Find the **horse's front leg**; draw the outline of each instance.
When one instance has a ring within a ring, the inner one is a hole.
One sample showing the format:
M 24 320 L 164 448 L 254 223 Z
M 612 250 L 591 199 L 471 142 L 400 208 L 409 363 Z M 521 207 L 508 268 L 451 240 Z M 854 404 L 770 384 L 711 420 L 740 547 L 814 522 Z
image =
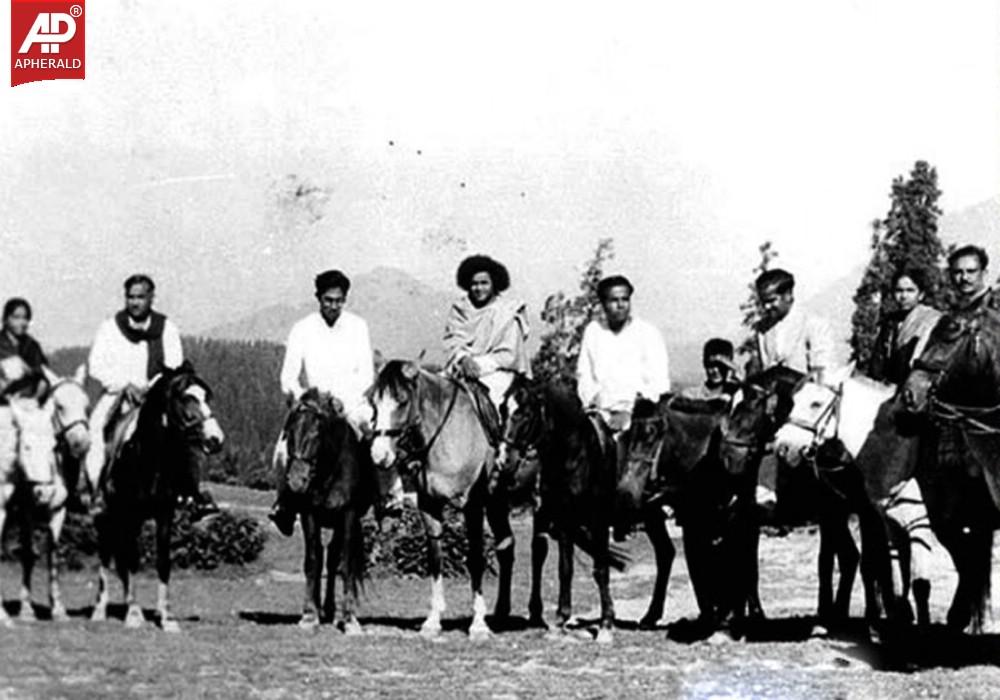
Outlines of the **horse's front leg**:
M 542 530 L 538 516 L 536 511 L 533 522 L 531 549 L 531 587 L 529 601 L 529 626 L 545 628 L 543 603 L 541 592 L 543 570 L 548 551 L 548 537 Z
M 557 622 L 560 629 L 565 630 L 571 618 L 572 610 L 572 587 L 574 564 L 574 546 L 572 536 L 561 528 L 558 536 L 559 548 L 559 562 L 558 566 L 559 592 L 557 612 Z
M 338 576 L 338 567 L 343 567 L 343 541 L 344 519 L 343 514 L 338 518 L 326 549 L 326 583 L 322 603 L 322 610 L 321 623 L 336 623 L 336 583 Z
M 464 511 L 468 545 L 467 564 L 471 582 L 473 616 L 469 631 L 470 639 L 477 640 L 488 638 L 491 632 L 486 622 L 486 604 L 482 592 L 482 583 L 485 566 L 483 536 L 484 518 L 483 495 L 471 495 Z
M 650 630 L 654 629 L 663 616 L 665 606 L 667 587 L 676 551 L 668 533 L 663 512 L 659 506 L 645 508 L 644 517 L 644 529 L 651 542 L 654 552 L 656 564 L 656 575 L 652 597 L 648 609 L 639 622 L 639 629 Z
M 845 516 L 843 519 L 838 518 L 835 524 L 835 535 L 837 543 L 839 578 L 838 587 L 833 610 L 837 622 L 846 621 L 849 617 L 851 595 L 858 568 L 860 556 L 857 547 L 848 527 L 848 521 Z
M 163 512 L 159 513 L 155 519 L 156 533 L 156 565 L 158 578 L 157 599 L 157 608 L 160 619 L 160 624 L 163 631 L 172 633 L 180 631 L 179 624 L 172 614 L 169 599 L 169 582 L 171 574 L 171 553 L 170 548 L 173 517 L 173 508 L 168 508 Z
M 7 484 L 0 483 L 0 535 L 2 535 L 6 519 L 7 508 L 13 491 L 13 487 Z M 14 627 L 14 623 L 9 616 L 3 604 L 2 595 L 2 587 L 0 587 L 0 628 L 10 629 Z
M 299 514 L 305 549 L 304 553 L 303 570 L 305 579 L 304 590 L 303 612 L 298 624 L 301 629 L 315 629 L 320 622 L 322 563 L 323 554 L 321 533 L 321 529 L 313 513 L 306 509 Z
M 142 523 L 137 520 L 129 522 L 120 535 L 121 541 L 116 558 L 117 572 L 123 584 L 126 608 L 125 627 L 131 629 L 136 629 L 144 626 L 145 620 L 141 606 L 137 603 L 136 588 L 136 582 L 139 566 L 139 558 L 138 541 Z M 157 559 L 159 560 L 161 548 L 159 544 L 160 533 L 157 525 Z
M 421 513 L 428 541 L 428 567 L 431 579 L 430 609 L 427 617 L 421 625 L 420 632 L 423 636 L 430 638 L 436 637 L 441 632 L 441 616 L 446 607 L 442 573 L 442 549 L 441 540 L 443 532 L 442 513 L 440 506 L 430 506 L 433 512 L 425 510 L 426 504 L 421 504 Z
M 603 644 L 609 644 L 613 642 L 613 632 L 615 616 L 613 602 L 610 592 L 610 561 L 608 546 L 610 528 L 607 523 L 599 523 L 594 526 L 594 542 L 593 577 L 598 587 L 601 607 L 601 618 L 596 637 L 597 642 Z
M 95 517 L 94 523 L 97 531 L 99 564 L 98 571 L 97 596 L 90 620 L 95 621 L 105 621 L 110 597 L 110 569 L 113 556 L 114 546 L 106 514 L 100 514 Z
M 35 621 L 36 617 L 32 603 L 31 588 L 36 557 L 34 547 L 33 519 L 30 515 L 34 505 L 30 499 L 22 499 L 23 510 L 19 529 L 21 570 L 22 574 L 19 592 L 20 607 L 19 612 L 19 619 L 23 621 Z
M 487 502 L 487 516 L 491 530 L 493 534 L 499 572 L 497 597 L 494 609 L 494 624 L 502 624 L 509 618 L 511 606 L 511 596 L 512 572 L 515 559 L 515 541 L 510 522 L 508 505 L 505 498 L 498 496 L 491 496 Z
M 834 615 L 833 581 L 834 549 L 834 538 L 829 513 L 823 513 L 819 527 L 820 543 L 817 563 L 819 584 L 818 593 L 818 618 L 825 623 L 829 623 Z
M 348 635 L 357 635 L 364 632 L 357 616 L 359 590 L 364 576 L 365 555 L 361 517 L 352 504 L 343 511 L 342 524 L 335 534 L 339 556 L 339 569 L 341 573 L 343 589 L 343 602 L 341 608 L 341 615 L 344 633 Z M 333 569 L 329 568 L 328 576 L 333 578 Z
M 60 564 L 58 550 L 58 544 L 66 515 L 66 508 L 62 508 L 51 515 L 48 529 L 49 537 L 47 552 L 47 558 L 49 578 L 49 599 L 52 619 L 56 621 L 63 621 L 68 620 L 68 614 L 61 597 L 59 574 Z

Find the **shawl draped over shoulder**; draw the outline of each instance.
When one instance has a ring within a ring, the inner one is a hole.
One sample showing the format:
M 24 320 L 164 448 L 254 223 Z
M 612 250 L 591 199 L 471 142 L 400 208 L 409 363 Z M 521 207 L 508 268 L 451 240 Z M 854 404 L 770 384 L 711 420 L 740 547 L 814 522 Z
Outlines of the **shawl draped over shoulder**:
M 492 302 L 478 309 L 465 297 L 455 302 L 449 312 L 444 335 L 444 345 L 447 357 L 447 367 L 451 367 L 464 357 L 472 357 L 483 366 L 484 373 L 500 370 L 506 370 L 526 374 L 530 374 L 530 365 L 526 345 L 528 330 L 526 306 L 522 301 L 498 296 Z

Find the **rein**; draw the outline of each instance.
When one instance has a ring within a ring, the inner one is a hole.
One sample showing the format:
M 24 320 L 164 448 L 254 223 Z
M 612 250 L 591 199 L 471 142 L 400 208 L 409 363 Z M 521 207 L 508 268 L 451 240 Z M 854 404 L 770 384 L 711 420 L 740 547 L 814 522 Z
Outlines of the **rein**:
M 430 437 L 423 441 L 423 445 L 410 449 L 398 443 L 405 441 L 415 443 L 417 438 L 423 438 L 421 431 L 422 420 L 420 415 L 421 393 L 418 379 L 411 415 L 400 425 L 394 428 L 380 429 L 372 431 L 372 438 L 385 437 L 392 439 L 397 439 L 397 445 L 403 454 L 397 455 L 396 463 L 418 461 L 423 463 L 451 416 L 459 393 L 462 389 L 457 382 L 450 381 L 453 390 L 447 407 L 442 419 Z
M 85 413 L 82 417 L 65 424 L 62 423 L 58 410 L 53 413 L 53 423 L 56 430 L 55 436 L 58 442 L 64 443 L 66 434 L 75 427 L 81 425 L 89 431 L 89 421 Z M 57 390 L 64 385 L 71 385 L 76 386 L 83 390 L 83 386 L 78 382 L 69 378 L 62 378 L 53 384 L 49 390 L 49 395 L 54 397 Z
M 829 387 L 834 394 L 833 398 L 820 414 L 816 420 L 812 422 L 789 418 L 788 423 L 793 426 L 811 432 L 814 436 L 811 447 L 815 449 L 829 425 L 833 422 L 834 428 L 833 438 L 838 438 L 841 418 L 841 406 L 843 395 L 843 383 L 834 388 Z

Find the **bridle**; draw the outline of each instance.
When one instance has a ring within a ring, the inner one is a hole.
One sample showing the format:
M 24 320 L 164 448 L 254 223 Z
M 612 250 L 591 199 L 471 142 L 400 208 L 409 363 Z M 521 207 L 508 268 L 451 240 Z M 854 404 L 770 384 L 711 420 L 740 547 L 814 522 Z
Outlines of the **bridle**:
M 300 414 L 311 414 L 316 416 L 320 419 L 326 417 L 326 413 L 321 407 L 309 402 L 300 402 L 289 415 L 286 421 L 286 432 L 293 418 Z M 317 454 L 307 455 L 301 451 L 300 441 L 296 441 L 292 451 L 288 456 L 290 461 L 299 461 L 314 467 L 317 460 Z
M 518 461 L 510 471 L 514 473 L 518 472 L 524 463 L 531 461 L 536 457 L 546 436 L 546 429 L 548 418 L 545 401 L 527 392 L 525 393 L 533 399 L 529 401 L 519 401 L 517 408 L 507 421 L 507 426 L 501 441 L 508 451 L 513 450 L 518 453 Z M 517 423 L 514 417 L 525 410 L 532 405 L 536 410 L 529 424 L 530 430 L 523 431 L 518 438 L 513 437 L 513 428 Z
M 82 417 L 76 419 L 64 424 L 57 409 L 53 413 L 53 424 L 56 433 L 55 437 L 59 444 L 65 444 L 68 432 L 74 428 L 82 425 L 85 429 L 89 431 L 89 420 L 85 411 Z M 55 393 L 64 385 L 72 385 L 78 387 L 81 391 L 85 391 L 83 385 L 71 378 L 62 378 L 53 384 L 49 390 L 49 394 L 53 401 Z
M 422 427 L 423 423 L 420 408 L 422 401 L 422 393 L 420 387 L 420 379 L 419 374 L 415 381 L 415 386 L 406 418 L 399 426 L 373 430 L 371 434 L 373 439 L 383 437 L 394 440 L 397 454 L 395 462 L 387 467 L 392 467 L 396 464 L 418 462 L 423 463 L 450 418 L 457 400 L 461 387 L 456 381 L 449 379 L 452 391 L 446 410 L 441 420 L 429 438 L 424 438 Z M 377 425 L 377 410 L 373 422 Z
M 667 419 L 661 415 L 657 415 L 646 418 L 634 419 L 630 433 L 634 431 L 638 425 L 643 424 L 655 425 L 661 428 L 661 433 L 655 436 L 655 448 L 649 451 L 645 451 L 640 455 L 633 455 L 630 439 L 629 449 L 622 467 L 625 468 L 635 465 L 643 466 L 649 469 L 650 473 L 654 472 L 660 458 L 666 438 Z M 624 475 L 619 474 L 619 478 Z
M 810 445 L 806 450 L 805 456 L 811 458 L 815 453 L 820 443 L 827 439 L 839 437 L 841 417 L 841 409 L 843 394 L 843 382 L 835 387 L 820 385 L 834 394 L 832 398 L 814 421 L 810 421 L 789 417 L 788 424 L 806 431 L 812 433 L 813 437 Z M 833 432 L 832 436 L 826 437 L 828 429 L 832 422 Z
M 190 387 L 198 385 L 206 392 L 204 404 L 207 411 L 198 410 L 197 414 L 189 417 L 185 411 L 172 411 L 176 429 L 182 434 L 189 437 L 195 433 L 198 429 L 214 416 L 210 405 L 211 393 L 208 387 L 195 377 L 187 376 L 188 382 L 179 388 L 172 385 L 168 387 L 168 412 L 170 406 L 176 402 L 175 397 L 179 394 L 182 400 Z

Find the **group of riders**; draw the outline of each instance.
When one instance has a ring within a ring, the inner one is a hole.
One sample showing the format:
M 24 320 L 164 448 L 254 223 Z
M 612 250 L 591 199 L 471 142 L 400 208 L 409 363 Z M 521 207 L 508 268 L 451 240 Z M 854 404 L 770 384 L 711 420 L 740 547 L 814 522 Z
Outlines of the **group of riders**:
M 511 275 L 503 264 L 483 254 L 466 257 L 457 268 L 456 283 L 466 293 L 450 307 L 442 341 L 447 357 L 442 371 L 482 397 L 483 422 L 498 436 L 501 404 L 515 376 L 531 376 L 527 344 L 529 325 L 525 303 L 508 295 Z M 108 451 L 106 444 L 117 420 L 142 403 L 145 392 L 162 370 L 179 367 L 184 360 L 179 330 L 171 320 L 153 309 L 155 285 L 149 275 L 135 274 L 124 281 L 125 307 L 100 324 L 89 353 L 89 376 L 101 386 L 101 394 L 90 416 L 91 447 L 84 463 L 88 490 L 97 502 Z M 352 283 L 342 271 L 330 270 L 315 276 L 317 310 L 296 323 L 289 334 L 280 375 L 281 389 L 290 407 L 310 389 L 326 395 L 363 441 L 372 437 L 373 410 L 367 394 L 374 380 L 373 352 L 366 321 L 345 309 Z M 588 323 L 583 333 L 576 370 L 578 400 L 617 437 L 629 428 L 632 408 L 638 396 L 655 401 L 671 390 L 667 350 L 659 329 L 632 313 L 633 284 L 623 275 L 602 278 L 596 290 L 604 314 Z M 781 365 L 820 381 L 838 362 L 837 344 L 830 323 L 805 311 L 795 298 L 795 277 L 783 269 L 770 269 L 754 280 L 760 311 L 748 363 L 738 368 L 733 343 L 716 337 L 704 344 L 705 383 L 679 392 L 693 399 L 733 398 L 745 375 Z M 901 268 L 891 278 L 895 311 L 882 320 L 874 355 L 867 369 L 872 377 L 894 385 L 903 381 L 943 314 L 925 303 L 929 282 L 919 269 Z M 6 391 L 41 396 L 55 377 L 38 342 L 28 332 L 33 312 L 27 300 L 14 298 L 5 303 L 0 338 L 0 364 L 9 378 L 11 357 L 26 368 L 20 380 L 8 383 Z M 969 245 L 953 250 L 947 262 L 952 291 L 948 319 L 970 318 L 985 311 L 1000 309 L 1000 299 L 986 282 L 988 258 L 983 249 Z M 270 516 L 282 534 L 292 533 L 296 512 L 284 504 L 281 489 Z M 394 479 L 381 496 L 397 508 L 405 496 L 400 479 Z M 287 455 L 283 434 L 274 452 L 279 475 Z M 209 510 L 210 506 L 194 487 L 182 495 Z M 79 504 L 71 488 L 71 503 Z

